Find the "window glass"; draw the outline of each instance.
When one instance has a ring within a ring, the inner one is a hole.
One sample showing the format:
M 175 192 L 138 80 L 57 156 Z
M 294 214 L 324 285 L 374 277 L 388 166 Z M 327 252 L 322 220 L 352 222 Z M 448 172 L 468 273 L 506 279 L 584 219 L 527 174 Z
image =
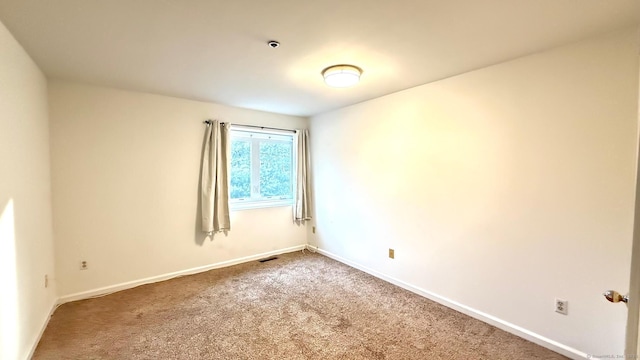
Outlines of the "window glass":
M 265 197 L 276 197 L 289 198 L 292 194 L 292 142 L 281 142 L 261 141 L 260 145 L 260 196 Z
M 294 159 L 293 142 L 294 134 L 281 132 L 259 131 L 253 131 L 249 128 L 231 127 L 231 143 L 230 196 L 232 209 L 291 205 L 293 200 L 294 179 Z
M 251 142 L 243 139 L 233 139 L 231 143 L 231 158 L 230 181 L 230 199 L 249 198 L 251 195 Z

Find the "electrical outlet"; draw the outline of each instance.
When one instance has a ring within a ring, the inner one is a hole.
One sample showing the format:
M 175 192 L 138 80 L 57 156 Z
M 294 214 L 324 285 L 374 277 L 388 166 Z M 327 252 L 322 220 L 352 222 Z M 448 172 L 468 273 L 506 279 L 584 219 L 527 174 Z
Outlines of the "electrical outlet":
M 555 312 L 565 315 L 568 315 L 568 301 L 556 298 L 555 301 Z
M 395 253 L 394 249 L 392 249 L 390 248 L 388 252 L 388 254 L 389 258 L 394 259 L 395 257 Z
M 48 281 L 49 283 L 48 276 L 46 273 L 44 276 L 44 287 L 47 288 L 48 286 Z
M 312 228 L 312 233 L 316 234 L 314 233 L 316 233 L 316 228 L 314 225 Z
M 88 265 L 87 261 L 81 261 L 80 264 L 80 270 L 86 270 L 88 269 Z

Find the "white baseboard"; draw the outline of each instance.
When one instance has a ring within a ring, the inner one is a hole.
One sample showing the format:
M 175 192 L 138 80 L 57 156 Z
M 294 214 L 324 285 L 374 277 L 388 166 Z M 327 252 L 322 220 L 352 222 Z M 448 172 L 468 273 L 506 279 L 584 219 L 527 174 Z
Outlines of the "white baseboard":
M 30 359 L 32 358 L 39 343 L 43 335 L 45 330 L 48 325 L 51 318 L 55 310 L 58 306 L 58 304 L 57 300 L 54 300 L 51 305 L 51 307 L 48 315 L 43 323 L 37 336 L 35 340 L 31 346 L 31 348 L 26 358 L 26 359 Z
M 327 251 L 313 246 L 307 245 L 310 250 L 314 251 L 352 267 L 365 272 L 378 278 L 398 286 L 436 302 L 452 309 L 496 327 L 507 332 L 527 340 L 551 350 L 573 359 L 588 359 L 587 354 L 518 326 L 483 312 L 420 288 L 361 265 L 357 263 L 339 256 Z
M 307 249 L 321 254 L 412 292 L 491 325 L 517 336 L 573 359 L 588 359 L 587 354 L 518 326 L 498 318 L 410 284 L 389 276 L 327 251 L 311 245 L 299 245 L 296 246 L 212 264 L 132 281 L 68 295 L 59 298 L 57 302 L 53 304 L 49 315 L 44 323 L 37 339 L 33 346 L 28 358 L 32 357 L 39 341 L 54 311 L 58 305 L 68 302 L 90 298 L 128 289 L 142 285 L 158 282 L 185 275 L 189 275 L 261 259 L 267 257 Z
M 119 291 L 128 289 L 142 285 L 158 282 L 181 276 L 199 273 L 219 268 L 226 267 L 238 264 L 258 260 L 267 257 L 291 252 L 300 251 L 306 248 L 305 244 L 292 247 L 286 248 L 249 256 L 225 261 L 221 262 L 174 272 L 155 276 L 118 284 L 63 296 L 58 299 L 58 304 L 60 304 L 104 295 Z

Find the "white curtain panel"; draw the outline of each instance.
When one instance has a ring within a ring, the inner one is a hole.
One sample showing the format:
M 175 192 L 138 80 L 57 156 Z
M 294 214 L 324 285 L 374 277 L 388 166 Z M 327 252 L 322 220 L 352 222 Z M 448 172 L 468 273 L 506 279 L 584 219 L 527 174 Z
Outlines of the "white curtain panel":
M 202 222 L 202 231 L 210 234 L 214 232 L 226 231 L 230 230 L 229 201 L 229 162 L 230 146 L 229 125 L 218 121 L 210 121 L 207 125 L 202 163 L 201 184 Z
M 294 201 L 293 214 L 294 221 L 299 222 L 303 222 L 307 220 L 311 220 L 310 191 L 309 168 L 309 149 L 308 151 L 309 134 L 308 130 L 295 130 L 296 137 L 297 155 L 296 172 L 297 176 L 296 185 L 296 192 Z

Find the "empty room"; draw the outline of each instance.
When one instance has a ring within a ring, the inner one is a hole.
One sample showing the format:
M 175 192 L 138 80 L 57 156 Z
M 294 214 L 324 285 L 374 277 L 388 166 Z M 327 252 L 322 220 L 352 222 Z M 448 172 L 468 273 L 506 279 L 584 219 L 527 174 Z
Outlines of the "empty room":
M 634 359 L 638 356 L 640 316 L 640 202 L 637 198 L 640 66 L 640 3 L 636 0 L 452 0 L 341 1 L 245 0 L 0 0 L 0 359 Z

